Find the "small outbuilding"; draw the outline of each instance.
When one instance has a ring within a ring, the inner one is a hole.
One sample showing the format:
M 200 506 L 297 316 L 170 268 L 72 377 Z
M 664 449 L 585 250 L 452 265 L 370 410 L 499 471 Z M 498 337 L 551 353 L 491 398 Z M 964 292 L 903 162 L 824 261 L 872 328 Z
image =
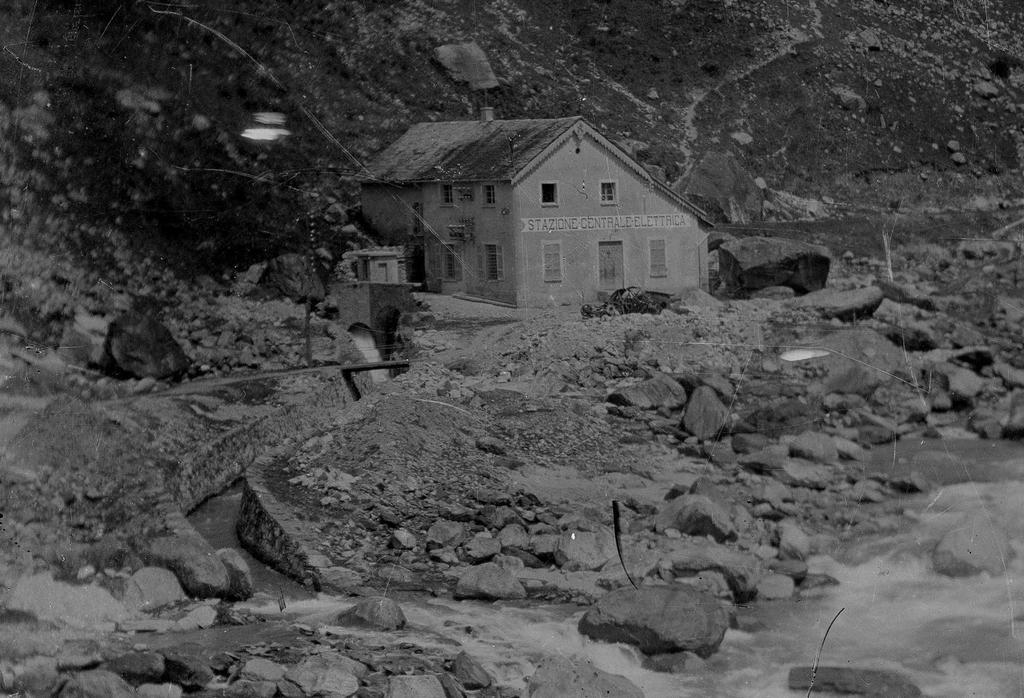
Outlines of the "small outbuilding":
M 594 302 L 606 292 L 629 286 L 667 293 L 708 285 L 707 214 L 659 180 L 581 117 L 499 120 L 485 107 L 478 121 L 418 123 L 369 163 L 361 182 L 362 216 L 374 229 L 395 241 L 422 242 L 427 287 L 429 291 L 478 297 L 517 306 Z

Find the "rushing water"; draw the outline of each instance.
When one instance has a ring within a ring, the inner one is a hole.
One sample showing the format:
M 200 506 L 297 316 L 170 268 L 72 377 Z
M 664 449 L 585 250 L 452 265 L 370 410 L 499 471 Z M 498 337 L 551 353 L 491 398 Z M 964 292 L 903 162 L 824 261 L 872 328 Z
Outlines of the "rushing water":
M 363 355 L 368 362 L 378 362 L 383 360 L 379 349 L 376 344 L 373 333 L 369 329 L 359 326 L 353 326 L 349 331 L 355 345 Z M 377 369 L 369 372 L 373 383 L 381 383 L 389 380 L 389 375 L 387 369 Z
M 930 492 L 905 499 L 906 527 L 894 534 L 858 541 L 832 554 L 809 559 L 810 571 L 830 574 L 841 582 L 798 601 L 756 603 L 748 610 L 766 629 L 756 632 L 728 631 L 722 646 L 699 673 L 675 676 L 646 671 L 632 647 L 590 641 L 575 630 L 583 610 L 575 606 L 521 607 L 427 598 L 402 601 L 412 629 L 391 640 L 465 647 L 500 681 L 520 686 L 542 656 L 554 654 L 587 657 L 603 670 L 627 676 L 650 697 L 707 696 L 772 698 L 797 695 L 786 687 L 789 667 L 812 664 L 830 621 L 843 609 L 822 646 L 821 665 L 896 669 L 909 677 L 929 696 L 1024 696 L 1024 513 L 1023 450 L 1014 445 L 977 441 L 903 445 L 895 451 L 879 453 L 874 467 L 892 473 L 916 471 L 941 486 Z M 953 579 L 932 571 L 929 558 L 936 541 L 969 514 L 1007 532 L 1012 542 L 1002 574 Z M 274 590 L 286 589 L 289 618 L 325 624 L 352 601 L 322 594 L 314 597 L 295 585 L 284 587 L 280 576 L 251 559 L 262 594 L 251 605 L 270 616 L 279 615 Z M 197 511 L 191 521 L 218 546 L 232 545 L 238 492 L 230 491 Z M 253 632 L 275 632 L 272 622 Z

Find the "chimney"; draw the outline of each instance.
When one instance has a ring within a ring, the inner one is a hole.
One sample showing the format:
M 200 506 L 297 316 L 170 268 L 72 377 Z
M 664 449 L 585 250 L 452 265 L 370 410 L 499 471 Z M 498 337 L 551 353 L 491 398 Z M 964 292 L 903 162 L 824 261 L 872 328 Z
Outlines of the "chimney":
M 489 122 L 494 120 L 494 108 L 489 106 L 484 106 L 480 108 L 480 122 Z

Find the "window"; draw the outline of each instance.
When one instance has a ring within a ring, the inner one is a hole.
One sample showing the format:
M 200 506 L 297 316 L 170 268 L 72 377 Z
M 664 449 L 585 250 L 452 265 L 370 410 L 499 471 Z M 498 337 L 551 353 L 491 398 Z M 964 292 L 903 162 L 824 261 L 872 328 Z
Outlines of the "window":
M 617 203 L 617 182 L 613 180 L 602 180 L 600 183 L 600 202 L 604 205 Z
M 420 235 L 424 232 L 423 221 L 423 205 L 419 202 L 415 202 L 412 204 L 413 224 L 413 235 Z
M 496 189 L 495 185 L 491 184 L 485 184 L 483 187 L 484 197 L 484 201 L 485 205 L 494 205 L 496 202 Z
M 442 264 L 443 276 L 445 280 L 452 280 L 456 281 L 461 279 L 459 261 L 453 248 L 445 244 L 442 248 Z
M 553 182 L 543 182 L 541 185 L 541 201 L 542 205 L 558 205 L 557 187 L 557 183 Z
M 454 204 L 454 188 L 452 184 L 442 184 L 442 205 L 447 205 L 449 206 Z
M 457 200 L 460 202 L 472 202 L 474 199 L 474 190 L 473 186 L 456 187 Z
M 546 242 L 542 244 L 543 266 L 543 278 L 544 282 L 558 282 L 562 281 L 562 265 L 561 246 L 560 242 Z
M 666 241 L 663 239 L 649 239 L 650 265 L 650 277 L 664 277 L 668 276 L 666 253 Z
M 495 244 L 484 244 L 485 252 L 484 258 L 485 266 L 485 278 L 490 281 L 504 280 L 503 259 L 502 246 Z

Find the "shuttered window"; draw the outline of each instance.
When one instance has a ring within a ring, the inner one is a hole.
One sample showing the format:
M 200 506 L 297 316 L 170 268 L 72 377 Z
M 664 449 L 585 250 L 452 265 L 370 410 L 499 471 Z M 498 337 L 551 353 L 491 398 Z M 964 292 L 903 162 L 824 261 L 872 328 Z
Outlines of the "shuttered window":
M 558 242 L 542 243 L 543 265 L 543 280 L 546 282 L 558 282 L 562 281 L 562 265 L 561 244 Z
M 461 280 L 461 272 L 458 258 L 451 247 L 445 245 L 442 250 L 444 279 L 449 280 Z
M 666 255 L 666 241 L 663 239 L 652 239 L 649 241 L 650 263 L 650 277 L 665 277 L 668 275 Z
M 503 257 L 503 253 L 502 246 L 495 244 L 485 244 L 485 267 L 486 279 L 490 281 L 504 280 Z

